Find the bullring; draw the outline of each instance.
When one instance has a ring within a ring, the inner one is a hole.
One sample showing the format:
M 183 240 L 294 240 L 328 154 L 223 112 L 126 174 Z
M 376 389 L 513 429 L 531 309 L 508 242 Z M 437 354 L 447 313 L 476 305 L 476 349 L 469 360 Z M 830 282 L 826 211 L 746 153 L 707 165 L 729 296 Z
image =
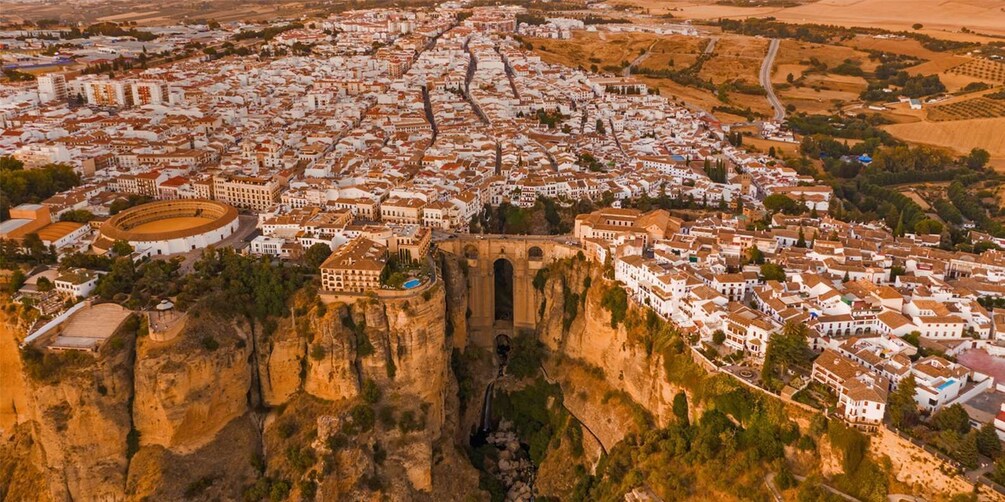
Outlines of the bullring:
M 176 200 L 157 201 L 130 208 L 112 217 L 101 226 L 100 235 L 94 246 L 100 250 L 108 250 L 116 240 L 126 241 L 138 251 L 147 251 L 151 254 L 170 254 L 186 252 L 206 247 L 221 241 L 235 232 L 239 225 L 237 210 L 231 206 L 220 202 L 202 199 L 182 199 Z

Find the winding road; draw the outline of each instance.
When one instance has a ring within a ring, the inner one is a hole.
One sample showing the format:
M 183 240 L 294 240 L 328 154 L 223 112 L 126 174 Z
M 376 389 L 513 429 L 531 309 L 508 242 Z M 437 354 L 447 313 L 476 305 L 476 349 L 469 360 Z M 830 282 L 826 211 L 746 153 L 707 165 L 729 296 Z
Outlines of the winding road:
M 769 44 L 768 51 L 762 63 L 759 74 L 760 83 L 765 90 L 767 99 L 774 110 L 774 121 L 781 122 L 785 119 L 785 108 L 778 99 L 774 92 L 771 81 L 772 67 L 779 48 L 780 39 L 772 39 Z

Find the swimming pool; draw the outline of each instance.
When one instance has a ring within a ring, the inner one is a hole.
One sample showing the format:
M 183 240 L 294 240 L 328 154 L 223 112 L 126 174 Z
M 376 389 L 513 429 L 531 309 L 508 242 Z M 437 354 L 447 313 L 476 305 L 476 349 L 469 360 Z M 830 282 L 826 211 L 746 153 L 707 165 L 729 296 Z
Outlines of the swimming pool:
M 941 384 L 936 388 L 940 391 L 941 391 L 950 386 L 951 386 L 956 383 L 956 379 L 950 379 L 945 382 Z
M 416 287 L 420 285 L 421 281 L 417 278 L 413 278 L 403 283 L 403 287 L 406 289 L 411 289 Z

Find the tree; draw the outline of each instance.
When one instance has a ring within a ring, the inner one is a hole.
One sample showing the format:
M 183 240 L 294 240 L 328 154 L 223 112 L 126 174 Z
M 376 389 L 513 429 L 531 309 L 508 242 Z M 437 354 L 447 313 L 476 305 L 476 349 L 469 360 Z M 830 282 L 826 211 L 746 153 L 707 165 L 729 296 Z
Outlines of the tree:
M 332 249 L 328 243 L 314 243 L 304 254 L 304 262 L 310 269 L 317 269 L 332 253 Z
M 35 263 L 42 263 L 48 261 L 49 257 L 48 249 L 37 233 L 31 232 L 33 233 L 26 234 L 22 242 L 22 247 L 26 252 L 29 258 Z
M 916 381 L 913 374 L 910 374 L 901 381 L 896 389 L 889 396 L 887 402 L 886 414 L 893 426 L 899 429 L 908 429 L 912 427 L 917 423 L 918 415 L 918 408 L 915 400 L 916 390 Z
M 914 232 L 919 235 L 936 234 L 941 234 L 943 231 L 943 226 L 939 221 L 928 218 L 925 218 L 914 225 Z
M 786 214 L 800 214 L 806 210 L 805 206 L 801 205 L 796 201 L 789 197 L 783 194 L 771 194 L 762 201 L 766 209 L 776 212 L 780 211 Z
M 137 277 L 135 265 L 132 259 L 126 256 L 115 259 L 113 263 L 110 272 L 102 276 L 98 281 L 95 292 L 104 299 L 109 300 L 120 294 L 126 294 L 131 293 Z
M 24 165 L 22 161 L 10 155 L 0 156 L 0 170 L 9 171 L 22 170 Z
M 995 464 L 994 469 L 991 474 L 991 478 L 1000 484 L 1005 484 L 1005 456 L 1001 456 L 1003 457 L 999 457 Z
M 766 387 L 770 389 L 780 390 L 781 384 L 780 379 L 789 368 L 796 367 L 805 367 L 809 365 L 810 357 L 810 352 L 807 339 L 808 329 L 804 323 L 787 322 L 782 331 L 771 336 L 768 343 L 761 375 Z
M 116 256 L 127 256 L 133 253 L 134 249 L 127 241 L 122 240 L 118 240 L 113 243 L 111 250 Z
M 598 118 L 596 121 L 595 128 L 597 133 L 602 135 L 606 134 L 606 130 L 604 124 L 602 120 Z
M 63 164 L 50 164 L 37 168 L 24 170 L 21 162 L 11 157 L 0 157 L 0 208 L 0 218 L 5 219 L 9 218 L 9 208 L 28 202 L 39 202 L 55 194 L 69 189 L 79 185 L 81 181 L 80 177 L 71 166 Z
M 73 210 L 67 211 L 60 215 L 59 221 L 65 221 L 81 223 L 85 224 L 93 220 L 96 217 L 89 211 L 81 209 L 82 210 Z
M 986 166 L 990 159 L 990 155 L 988 151 L 980 148 L 973 148 L 964 160 L 967 166 L 972 169 L 981 169 Z
M 977 432 L 976 437 L 976 445 L 978 450 L 981 454 L 994 459 L 998 457 L 1002 451 L 1002 446 L 993 423 L 989 422 L 983 425 Z
M 942 408 L 932 416 L 931 423 L 937 429 L 943 431 L 953 431 L 961 435 L 966 434 L 970 431 L 971 427 L 969 416 L 963 407 L 959 403 L 954 405 Z
M 365 401 L 371 404 L 377 403 L 382 398 L 382 391 L 377 383 L 371 379 L 365 379 L 363 386 L 363 396 Z
M 800 248 L 806 248 L 807 246 L 804 231 L 802 226 L 799 226 L 798 237 L 795 247 Z
M 715 345 L 720 345 L 725 342 L 726 336 L 723 330 L 717 328 L 712 335 L 712 340 Z
M 773 263 L 766 263 L 760 266 L 760 274 L 765 281 L 774 280 L 781 282 L 786 282 L 786 276 L 784 270 L 780 265 Z
M 900 221 L 900 212 L 896 209 L 898 208 L 891 203 L 884 220 L 888 228 L 893 229 L 897 226 L 898 221 Z
M 962 438 L 961 442 L 955 452 L 954 457 L 967 468 L 972 469 L 978 467 L 979 459 L 976 432 L 971 432 Z
M 685 427 L 689 427 L 689 417 L 687 397 L 685 393 L 682 391 L 675 395 L 672 406 L 674 415 L 678 418 L 678 423 Z
M 26 280 L 26 277 L 24 273 L 20 268 L 16 268 L 11 274 L 8 285 L 7 289 L 9 293 L 14 293 L 18 291 L 24 284 Z
M 52 291 L 55 287 L 54 283 L 46 277 L 40 277 L 36 282 L 37 289 L 41 292 L 47 292 Z
M 614 286 L 604 292 L 601 303 L 604 308 L 610 312 L 611 316 L 610 324 L 612 328 L 616 328 L 627 314 L 628 306 L 628 298 L 627 293 L 621 286 Z

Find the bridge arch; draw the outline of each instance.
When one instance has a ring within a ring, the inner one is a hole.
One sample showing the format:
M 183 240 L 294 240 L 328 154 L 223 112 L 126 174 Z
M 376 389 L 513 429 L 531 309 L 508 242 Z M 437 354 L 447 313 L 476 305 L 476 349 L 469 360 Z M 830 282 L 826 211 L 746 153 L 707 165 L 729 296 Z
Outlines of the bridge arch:
M 494 321 L 500 322 L 512 322 L 514 318 L 514 268 L 509 259 L 502 257 L 495 260 L 493 264 L 494 308 Z
M 470 314 L 468 319 L 469 341 L 486 348 L 494 349 L 497 335 L 503 332 L 512 333 L 520 329 L 535 329 L 541 299 L 538 291 L 533 288 L 532 281 L 538 270 L 559 259 L 574 258 L 580 249 L 577 243 L 569 237 L 489 235 L 472 235 L 464 234 L 443 241 L 438 244 L 440 249 L 467 261 L 468 307 Z M 508 279 L 511 275 L 512 281 L 497 288 L 497 281 Z M 513 301 L 508 302 L 510 287 Z

